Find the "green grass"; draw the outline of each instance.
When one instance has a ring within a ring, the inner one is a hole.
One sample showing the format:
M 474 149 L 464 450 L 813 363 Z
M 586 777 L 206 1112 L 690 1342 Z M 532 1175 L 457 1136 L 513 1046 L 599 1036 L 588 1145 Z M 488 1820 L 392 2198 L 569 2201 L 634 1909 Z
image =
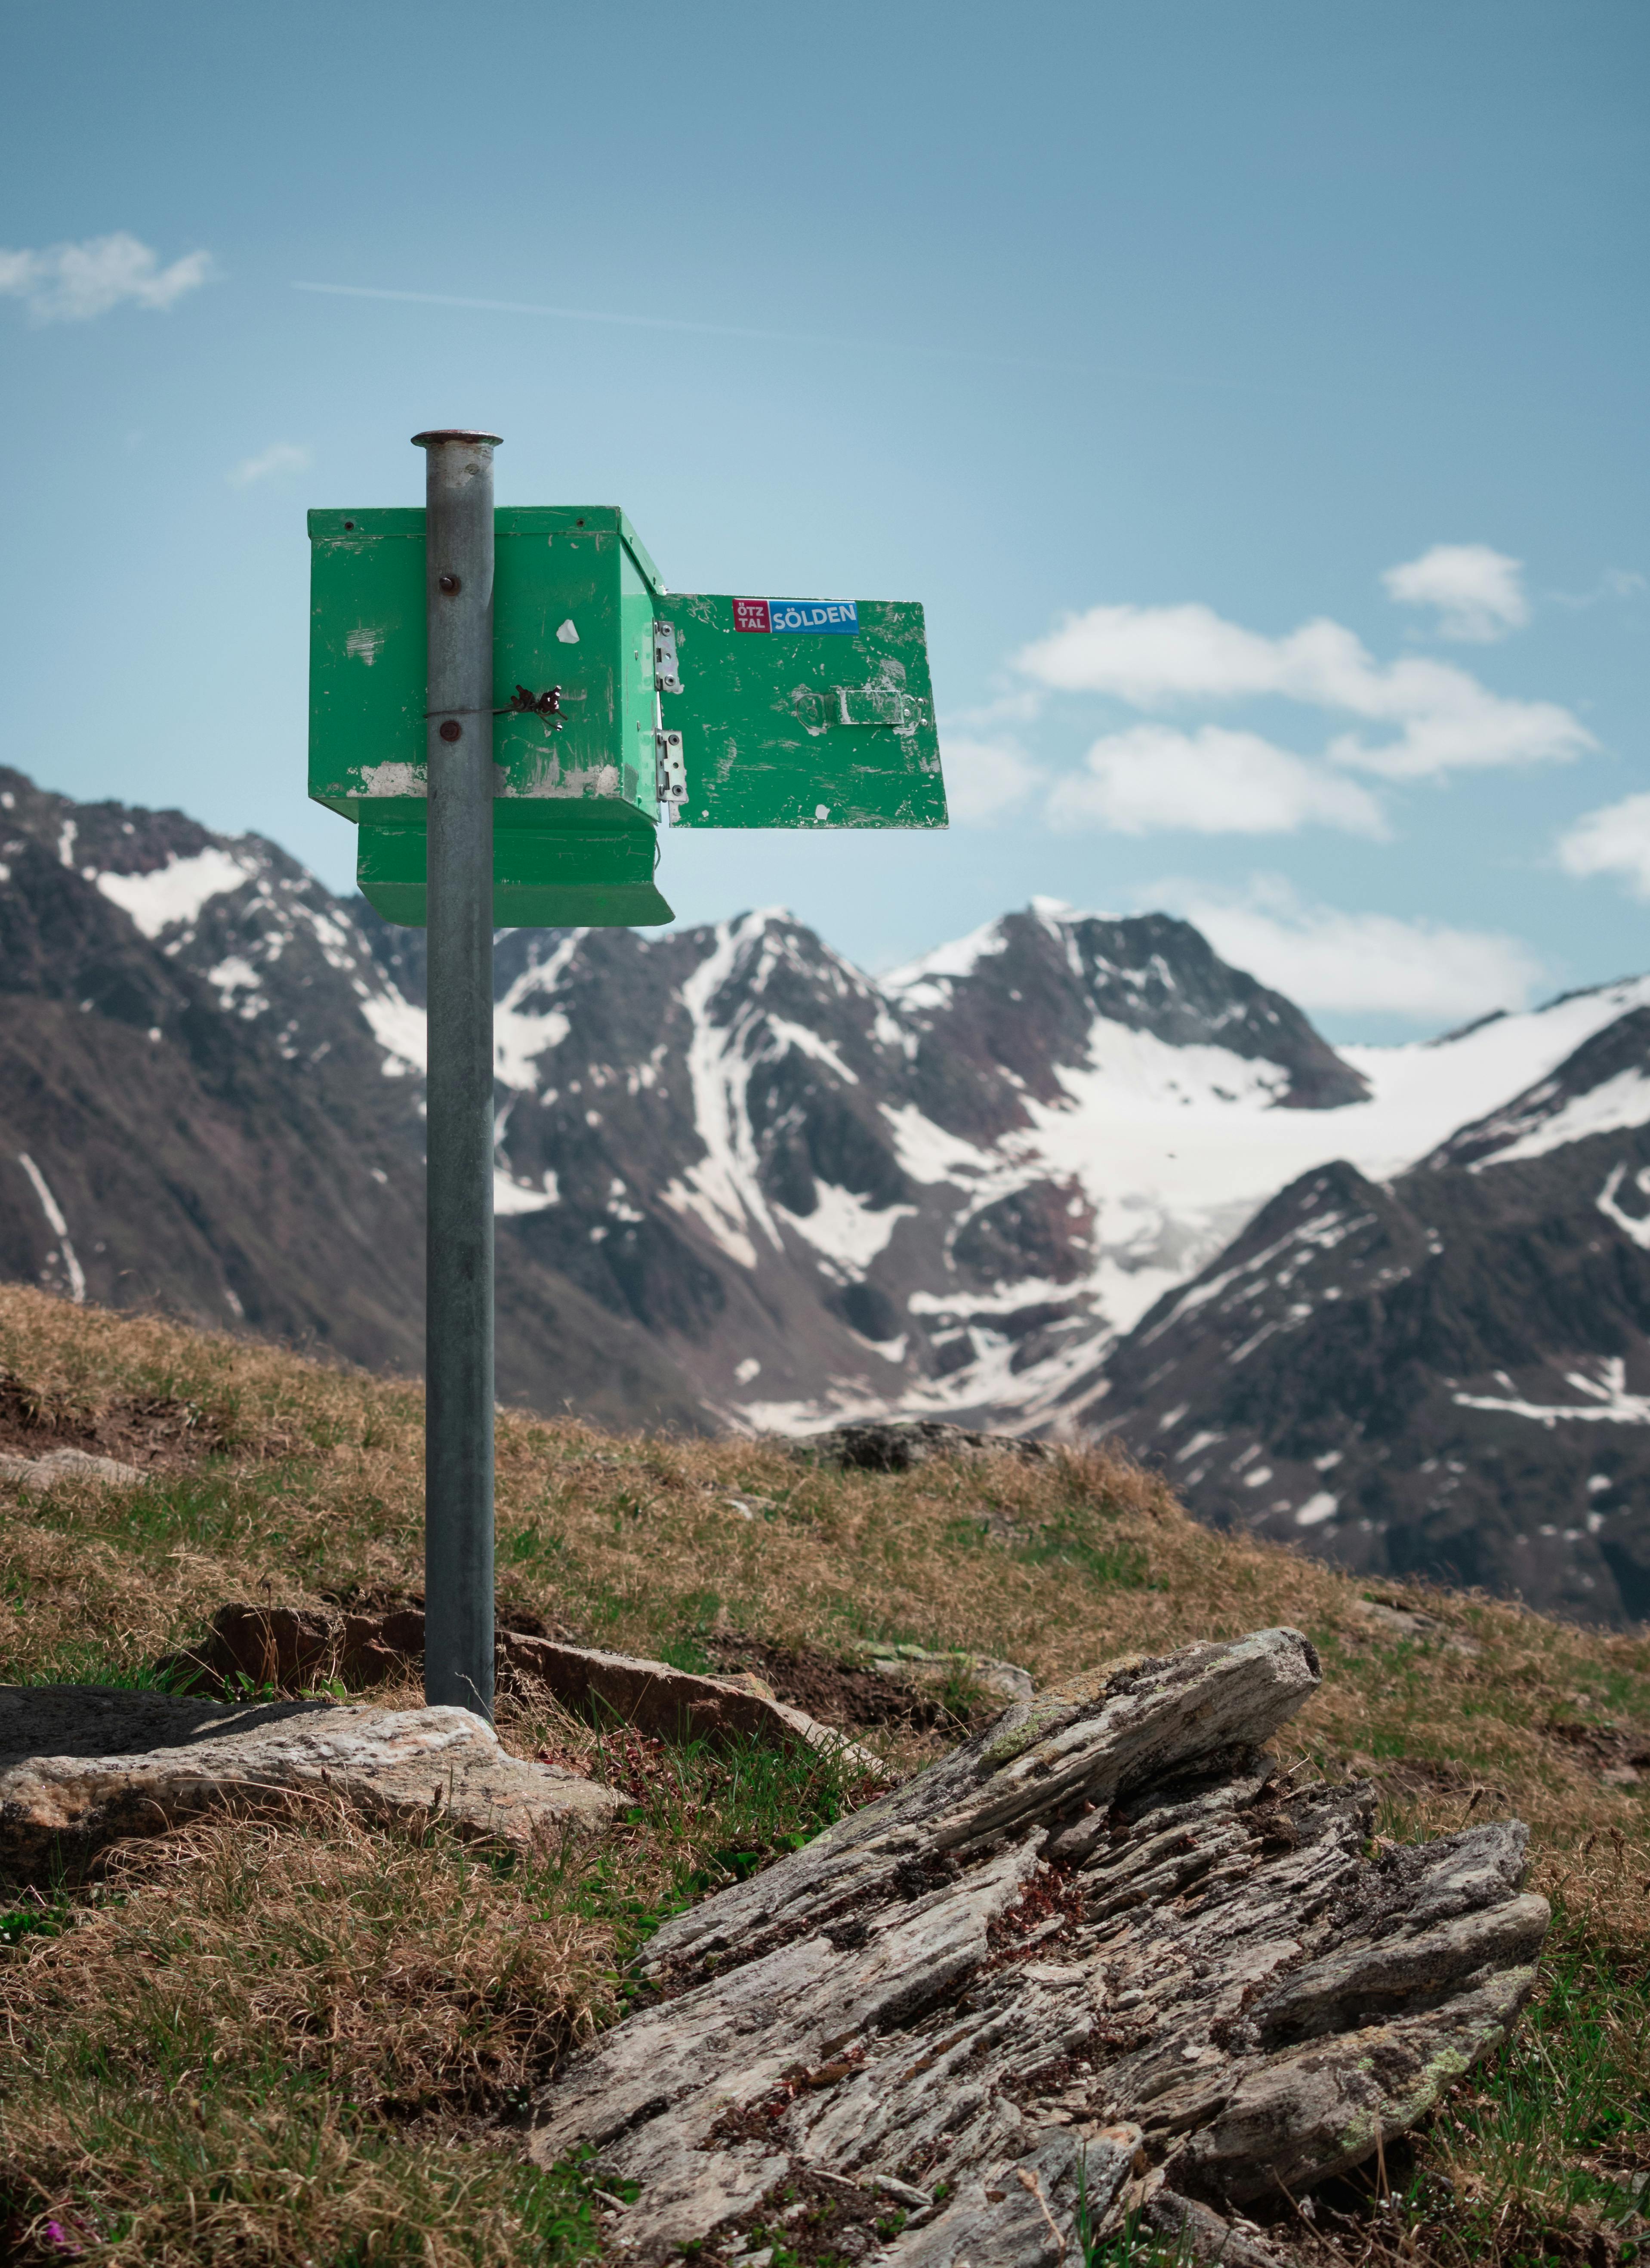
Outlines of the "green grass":
M 659 1649 L 659 1657 L 672 1667 L 694 1675 L 714 1675 L 716 1665 L 702 1642 L 715 1628 L 724 1603 L 715 1590 L 699 1589 L 684 1594 L 678 1602 L 677 1611 L 681 1625 L 680 1633 L 667 1640 Z
M 48 2213 L 92 2261 L 245 2264 L 435 2262 L 437 2268 L 550 2267 L 593 2257 L 597 2241 L 592 2178 L 579 2162 L 544 2175 L 519 2162 L 506 2133 L 566 2038 L 564 2028 L 539 2034 L 556 1998 L 522 1962 L 543 1937 L 594 1923 L 606 1931 L 606 1994 L 615 2010 L 639 1997 L 614 1974 L 669 1913 L 804 1842 L 847 1808 L 855 1792 L 832 1757 L 761 1749 L 668 1748 L 621 1727 L 599 1737 L 591 1759 L 599 1776 L 634 1796 L 620 1835 L 536 1860 L 502 1849 L 478 1853 L 432 1832 L 418 1848 L 362 1829 L 337 1845 L 336 1830 L 203 1830 L 193 1870 L 144 1860 L 112 1893 L 69 1893 L 0 1915 L 0 1985 L 27 2052 L 0 2110 L 0 2205 L 18 2226 Z M 6 1965 L 57 1931 L 86 1948 L 77 1965 L 8 1978 Z M 497 2041 L 527 2042 L 501 2062 Z
M 43 2225 L 37 2257 L 65 2257 L 75 2246 L 87 2262 L 233 2258 L 286 2268 L 299 2261 L 329 2268 L 379 2268 L 379 2263 L 474 2264 L 474 2268 L 560 2268 L 599 2257 L 594 2179 L 579 2162 L 541 2172 L 498 2154 L 418 2142 L 363 2124 L 270 2071 L 226 2085 L 207 2077 L 182 2100 L 133 2101 L 124 2089 L 85 2090 L 66 2139 L 89 2165 L 138 2165 L 155 2189 L 188 2198 L 200 2251 L 191 2256 L 188 2228 L 162 2228 L 142 2204 L 110 2208 L 102 2182 L 68 2183 L 42 2213 L 37 2191 L 0 2187 L 0 2213 L 14 2226 Z M 326 2205 L 323 2195 L 348 2161 L 351 2198 Z
M 1147 1552 L 1133 1543 L 1097 1541 L 1059 1525 L 1046 1529 L 1035 1540 L 1014 1547 L 1013 1557 L 1024 1566 L 1071 1568 L 1100 1587 L 1131 1590 L 1153 1587 L 1152 1572 Z
M 1186 2240 L 1165 2237 L 1144 2226 L 1137 2214 L 1126 2215 L 1123 2226 L 1109 2236 L 1092 2235 L 1086 2209 L 1079 2207 L 1078 2231 L 1081 2268 L 1188 2268 L 1195 2257 Z
M 713 1628 L 846 1657 L 867 1641 L 1019 1661 L 1045 1687 L 1112 1660 L 1287 1622 L 1309 1632 L 1324 1658 L 1324 1685 L 1282 1740 L 1286 1756 L 1376 1780 L 1382 1834 L 1412 1841 L 1512 1810 L 1531 1823 L 1534 1882 L 1560 1905 L 1536 2003 L 1501 2057 L 1460 2085 L 1419 2137 L 1389 2154 L 1385 2205 L 1335 2230 L 1344 2264 L 1503 2268 L 1624 2261 L 1632 2178 L 1650 2167 L 1646 1975 L 1650 1964 L 1650 1792 L 1605 1783 L 1595 1749 L 1548 1729 L 1614 1716 L 1621 1744 L 1650 1741 L 1650 1643 L 1552 1623 L 1506 1602 L 1381 1586 L 1480 1649 L 1470 1657 L 1431 1638 L 1395 1642 L 1361 1615 L 1364 1586 L 1300 1554 L 1195 1528 L 1157 1478 L 1099 1455 L 841 1474 L 764 1443 L 621 1438 L 506 1413 L 498 1425 L 498 1557 L 505 1600 L 615 1649 L 705 1667 Z M 0 2218 L 55 2212 L 90 2259 L 144 2268 L 276 2268 L 418 2259 L 431 2268 L 575 2260 L 592 2241 L 592 2203 L 578 2169 L 544 2178 L 514 2155 L 509 2124 L 584 2027 L 623 2009 L 622 1964 L 667 1915 L 816 1832 L 858 1798 L 826 1760 L 669 1749 L 512 1700 L 500 1725 L 515 1752 L 591 1768 L 626 1794 L 621 1827 L 599 1845 L 534 1865 L 334 1821 L 191 1830 L 114 1870 L 101 1899 L 62 1883 L 0 1899 Z M 261 1347 L 66 1303 L 0 1285 L 0 1357 L 44 1431 L 122 1450 L 145 1397 L 172 1398 L 141 1487 L 68 1486 L 0 1504 L 0 1673 L 17 1680 L 151 1686 L 161 1655 L 197 1640 L 225 1601 L 306 1605 L 351 1583 L 404 1591 L 420 1583 L 423 1409 L 416 1389 Z M 1147 2268 L 1175 2255 L 1148 2230 L 1089 2243 L 1086 2268 Z M 960 1716 L 976 1697 L 961 1669 L 942 1697 Z M 729 1509 L 730 1494 L 772 1503 L 755 1521 Z
M 71 1684 L 108 1687 L 124 1690 L 169 1691 L 175 1690 L 168 1676 L 148 1660 L 134 1659 L 129 1650 L 115 1644 L 93 1640 L 63 1641 L 27 1664 L 11 1668 L 8 1682 L 26 1686 Z
M 1557 1906 L 1543 1962 L 1543 1991 L 1506 2045 L 1451 2102 L 1437 2130 L 1436 2145 L 1396 2196 L 1399 2211 L 1414 2224 L 1427 2226 L 1433 2250 L 1453 2263 L 1504 2257 L 1509 2268 L 1530 2268 L 1550 2256 L 1545 2235 L 1570 2220 L 1613 2233 L 1638 2207 L 1632 2174 L 1650 2172 L 1650 1977 L 1641 1952 L 1602 1947 L 1561 1904 Z M 1617 2257 L 1625 2262 L 1650 2254 L 1630 2237 Z M 1507 2250 L 1507 2230 L 1526 2232 Z
M 619 1727 L 606 1734 L 593 1761 L 595 1777 L 635 1799 L 624 1822 L 641 1836 L 663 1864 L 663 1880 L 642 1896 L 629 1887 L 623 1856 L 604 1848 L 586 1860 L 574 1899 L 576 1911 L 615 1927 L 616 1956 L 627 1962 L 665 1918 L 718 1889 L 747 1877 L 772 1858 L 797 1848 L 847 1812 L 866 1792 L 835 1752 L 770 1748 L 753 1741 L 716 1749 L 699 1741 L 670 1746 Z

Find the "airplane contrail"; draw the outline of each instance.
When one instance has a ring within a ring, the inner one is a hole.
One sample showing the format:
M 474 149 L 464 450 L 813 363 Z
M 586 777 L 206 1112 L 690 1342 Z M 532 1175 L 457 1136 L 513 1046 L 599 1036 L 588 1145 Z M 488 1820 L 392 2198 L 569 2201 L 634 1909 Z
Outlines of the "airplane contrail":
M 291 288 L 316 294 L 549 318 L 583 323 L 656 329 L 770 342 L 828 347 L 851 351 L 907 354 L 1023 368 L 1094 373 L 1095 365 L 999 355 L 980 350 L 844 338 L 829 335 L 806 334 L 658 316 L 595 311 L 557 306 L 423 291 L 298 281 Z
M 648 329 L 766 342 L 811 346 L 850 352 L 913 357 L 980 365 L 1264 395 L 1349 401 L 1355 398 L 1345 391 L 1214 375 L 1147 372 L 1115 364 L 998 354 L 988 350 L 792 332 L 669 317 L 590 310 L 561 306 L 399 289 L 295 280 L 291 289 L 320 295 L 560 320 L 575 323 Z

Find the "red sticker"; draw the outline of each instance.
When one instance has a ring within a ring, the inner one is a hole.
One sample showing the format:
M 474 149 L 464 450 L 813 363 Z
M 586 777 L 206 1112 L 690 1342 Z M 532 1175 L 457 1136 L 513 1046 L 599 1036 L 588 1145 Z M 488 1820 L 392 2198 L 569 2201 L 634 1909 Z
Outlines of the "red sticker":
M 765 599 L 735 599 L 733 602 L 735 630 L 748 632 L 770 632 L 770 602 Z

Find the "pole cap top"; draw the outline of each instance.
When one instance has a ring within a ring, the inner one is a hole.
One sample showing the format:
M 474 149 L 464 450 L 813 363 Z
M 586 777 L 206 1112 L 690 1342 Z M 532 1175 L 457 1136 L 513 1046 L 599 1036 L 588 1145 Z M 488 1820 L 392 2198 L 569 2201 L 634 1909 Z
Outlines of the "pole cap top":
M 422 432 L 411 438 L 413 446 L 423 446 L 446 443 L 475 444 L 502 446 L 502 437 L 489 433 L 464 429 L 438 429 Z

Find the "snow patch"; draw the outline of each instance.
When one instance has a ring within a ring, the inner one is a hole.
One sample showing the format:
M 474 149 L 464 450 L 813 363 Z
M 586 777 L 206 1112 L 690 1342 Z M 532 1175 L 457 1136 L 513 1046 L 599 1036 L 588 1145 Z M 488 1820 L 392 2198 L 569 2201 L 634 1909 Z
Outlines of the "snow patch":
M 814 1060 L 822 1063 L 847 1085 L 858 1085 L 858 1077 L 843 1061 L 836 1048 L 821 1035 L 804 1027 L 770 1014 L 769 1027 L 777 1046 L 773 1052 L 781 1053 L 788 1046 Z
M 1005 1188 L 1015 1175 L 1005 1179 L 1001 1157 L 944 1130 L 924 1116 L 914 1103 L 896 1108 L 883 1104 L 880 1110 L 889 1127 L 901 1167 L 910 1179 L 927 1187 L 964 1178 L 1004 1180 Z
M 1550 1431 L 1558 1422 L 1599 1422 L 1625 1424 L 1650 1424 L 1650 1395 L 1629 1393 L 1625 1384 L 1625 1359 L 1611 1357 L 1600 1359 L 1600 1379 L 1593 1380 L 1578 1372 L 1565 1373 L 1565 1382 L 1590 1398 L 1585 1403 L 1571 1405 L 1538 1403 L 1514 1396 L 1505 1398 L 1477 1396 L 1457 1392 L 1451 1397 L 1458 1406 L 1517 1416 L 1539 1422 Z
M 770 916 L 760 912 L 717 925 L 713 947 L 682 986 L 681 998 L 692 1025 L 687 1056 L 696 1127 L 706 1154 L 662 1192 L 667 1204 L 698 1218 L 722 1250 L 748 1270 L 755 1268 L 757 1255 L 749 1230 L 758 1227 L 776 1250 L 783 1249 L 780 1233 L 761 1190 L 757 1153 L 746 1098 L 754 1065 L 750 1045 L 761 1011 L 748 1004 L 736 1012 L 731 1025 L 712 1020 L 712 1003 L 736 968 L 743 948 L 762 939 Z
M 250 1020 L 269 1010 L 270 1004 L 260 989 L 261 981 L 256 969 L 242 957 L 232 954 L 207 972 L 207 980 L 218 993 L 220 1009 Z
M 85 1278 L 68 1233 L 66 1219 L 41 1170 L 28 1153 L 18 1153 L 18 1162 L 32 1184 L 49 1227 L 58 1241 L 59 1252 L 69 1283 L 70 1299 L 75 1305 L 84 1303 L 86 1288 Z
M 1650 1216 L 1635 1216 L 1629 1213 L 1616 1201 L 1628 1169 L 1624 1164 L 1618 1163 L 1612 1170 L 1595 1202 L 1596 1209 L 1641 1248 L 1650 1250 Z M 1634 1177 L 1635 1185 L 1642 1194 L 1650 1195 L 1650 1170 L 1641 1169 Z
M 876 1210 L 866 1197 L 830 1183 L 815 1181 L 816 1207 L 811 1214 L 798 1215 L 781 1209 L 784 1219 L 796 1232 L 847 1277 L 861 1278 L 872 1261 L 885 1248 L 899 1220 L 915 1214 L 916 1207 L 897 1204 Z
M 1005 952 L 1008 941 L 1004 924 L 997 919 L 892 971 L 880 979 L 880 989 L 907 1009 L 945 1006 L 949 999 L 951 983 L 973 973 L 981 961 Z
M 1476 1174 L 1492 1166 L 1540 1157 L 1568 1144 L 1603 1133 L 1632 1130 L 1650 1123 L 1650 1078 L 1639 1069 L 1627 1068 L 1586 1094 L 1573 1096 L 1548 1116 L 1541 1106 L 1551 1098 L 1553 1088 L 1537 1091 L 1522 1114 L 1492 1121 L 1482 1130 L 1488 1135 L 1506 1134 L 1506 1142 L 1491 1155 L 1475 1160 L 1469 1169 Z
M 386 1057 L 381 1069 L 387 1078 L 425 1073 L 427 1057 L 427 1018 L 424 1011 L 409 1002 L 394 985 L 382 991 L 363 998 L 359 1010 Z
M 164 867 L 144 873 L 122 874 L 106 872 L 96 875 L 96 886 L 105 896 L 126 911 L 144 937 L 153 940 L 169 927 L 194 921 L 211 897 L 239 889 L 258 872 L 256 861 L 246 856 L 238 857 L 213 844 L 190 857 L 172 858 Z
M 515 1216 L 538 1212 L 555 1205 L 560 1201 L 557 1177 L 553 1170 L 545 1170 L 541 1187 L 517 1182 L 503 1170 L 496 1169 L 494 1178 L 494 1209 L 496 1216 Z

